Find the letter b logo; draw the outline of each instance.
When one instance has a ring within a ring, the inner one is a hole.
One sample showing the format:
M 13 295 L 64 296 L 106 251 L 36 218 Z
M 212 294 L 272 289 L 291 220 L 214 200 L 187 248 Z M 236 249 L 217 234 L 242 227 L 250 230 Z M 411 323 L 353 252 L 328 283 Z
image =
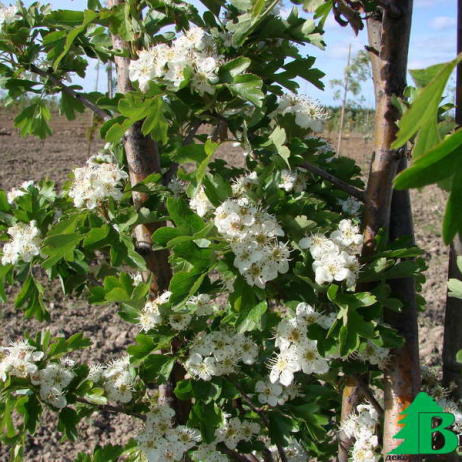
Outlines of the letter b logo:
M 419 443 L 419 452 L 422 454 L 447 454 L 452 452 L 458 447 L 458 437 L 453 431 L 446 429 L 454 423 L 455 419 L 454 415 L 446 412 L 442 412 L 440 413 L 419 413 L 419 427 L 418 431 Z M 435 449 L 432 447 L 433 433 L 439 433 L 442 437 L 444 441 L 443 445 L 439 449 Z M 438 426 L 433 426 L 434 418 L 438 418 L 441 422 Z

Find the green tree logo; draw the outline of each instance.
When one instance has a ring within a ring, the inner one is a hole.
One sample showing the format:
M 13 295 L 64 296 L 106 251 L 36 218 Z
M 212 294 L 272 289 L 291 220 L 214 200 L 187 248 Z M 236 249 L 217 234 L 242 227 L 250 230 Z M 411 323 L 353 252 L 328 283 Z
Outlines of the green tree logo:
M 400 415 L 405 416 L 399 423 L 405 425 L 398 433 L 394 435 L 395 439 L 405 439 L 399 446 L 389 453 L 399 455 L 430 454 L 447 454 L 452 452 L 458 447 L 458 436 L 452 431 L 447 428 L 454 423 L 455 418 L 452 413 L 444 412 L 444 409 L 436 403 L 434 399 L 424 392 L 420 392 L 413 401 Z M 438 432 L 442 437 L 443 443 L 442 447 L 435 449 L 432 447 L 433 435 Z

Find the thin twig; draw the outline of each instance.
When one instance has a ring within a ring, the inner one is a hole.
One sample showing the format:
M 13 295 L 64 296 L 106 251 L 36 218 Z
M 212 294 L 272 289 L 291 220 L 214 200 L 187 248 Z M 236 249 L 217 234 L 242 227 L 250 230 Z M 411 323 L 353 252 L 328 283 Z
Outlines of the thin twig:
M 145 416 L 136 412 L 130 411 L 122 407 L 110 405 L 99 405 L 86 400 L 84 398 L 76 397 L 76 401 L 82 404 L 92 406 L 97 408 L 95 410 L 101 411 L 105 411 L 118 414 L 122 413 L 128 415 L 138 418 L 144 421 L 147 420 Z
M 369 387 L 360 377 L 356 377 L 360 388 L 365 397 L 374 408 L 380 417 L 383 418 L 384 414 L 384 410 L 375 397 L 373 393 Z
M 264 411 L 255 406 L 252 401 L 247 395 L 242 388 L 239 383 L 229 380 L 237 389 L 240 393 L 242 398 L 248 405 L 251 409 L 259 415 L 265 425 L 269 429 L 270 427 L 270 422 Z M 284 449 L 279 443 L 275 443 L 277 448 L 281 462 L 287 462 L 287 457 L 285 453 Z
M 331 183 L 339 189 L 342 190 L 352 196 L 365 203 L 365 192 L 355 187 L 315 165 L 308 162 L 304 162 L 299 166 L 323 178 Z
M 223 444 L 222 444 L 217 447 L 219 451 L 220 452 L 226 455 L 227 455 L 233 460 L 237 462 L 259 462 L 258 459 L 252 458 L 254 459 L 250 459 L 248 455 L 241 454 L 228 448 Z
M 34 65 L 30 65 L 28 69 L 32 72 L 45 78 L 48 78 L 52 83 L 60 88 L 62 92 L 74 98 L 80 102 L 85 106 L 91 110 L 103 120 L 107 121 L 111 119 L 111 116 L 105 111 L 88 99 L 83 95 L 77 92 L 63 83 L 56 77 L 52 74 L 50 72 L 44 71 Z
M 264 448 L 263 451 L 263 462 L 274 462 L 274 460 L 273 456 L 271 452 L 268 448 Z

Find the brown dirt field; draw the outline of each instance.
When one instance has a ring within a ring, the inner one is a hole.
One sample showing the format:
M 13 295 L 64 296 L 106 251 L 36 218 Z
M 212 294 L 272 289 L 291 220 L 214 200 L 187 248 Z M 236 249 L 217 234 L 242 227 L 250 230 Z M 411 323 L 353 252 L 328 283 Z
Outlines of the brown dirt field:
M 54 135 L 43 141 L 29 138 L 21 138 L 13 127 L 10 114 L 0 113 L 0 187 L 7 190 L 26 180 L 36 180 L 47 177 L 61 183 L 73 168 L 82 164 L 88 156 L 89 146 L 87 135 L 91 122 L 88 114 L 71 123 L 57 116 L 52 124 Z M 423 290 L 427 301 L 427 310 L 419 316 L 421 355 L 424 365 L 439 366 L 442 341 L 448 252 L 440 237 L 440 225 L 445 200 L 444 195 L 438 188 L 433 187 L 412 193 L 417 242 L 425 251 L 428 264 L 427 281 Z M 82 331 L 93 340 L 94 346 L 78 356 L 85 361 L 105 361 L 120 354 L 136 335 L 137 330 L 117 317 L 115 306 L 96 307 L 77 299 L 63 299 L 59 287 L 53 287 L 48 301 L 52 307 L 52 320 L 48 328 L 55 334 L 69 335 Z M 60 442 L 61 436 L 56 430 L 56 419 L 52 413 L 46 413 L 42 418 L 42 425 L 27 444 L 25 460 L 29 462 L 72 462 L 79 451 L 87 451 L 97 444 L 121 443 L 134 434 L 134 423 L 131 418 L 103 413 L 95 414 L 80 425 L 82 439 L 77 442 Z M 9 304 L 4 304 L 0 309 L 0 343 L 4 343 L 8 338 L 17 338 L 25 331 L 32 333 L 46 327 L 36 321 L 26 320 Z M 353 135 L 343 141 L 343 154 L 355 158 L 366 171 L 371 149 L 370 142 L 365 143 L 363 137 Z M 0 461 L 8 461 L 7 448 L 0 447 Z M 238 154 L 235 150 L 225 154 L 235 162 Z M 91 149 L 93 153 L 98 149 L 98 142 L 94 141 Z

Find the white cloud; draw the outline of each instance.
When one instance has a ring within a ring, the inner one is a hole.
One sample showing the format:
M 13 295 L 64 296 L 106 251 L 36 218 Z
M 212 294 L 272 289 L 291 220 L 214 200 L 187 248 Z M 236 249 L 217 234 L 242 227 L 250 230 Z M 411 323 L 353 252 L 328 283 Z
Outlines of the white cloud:
M 456 24 L 456 20 L 454 17 L 444 16 L 440 16 L 433 18 L 431 22 L 430 23 L 431 28 L 438 31 L 450 29 L 455 29 Z

